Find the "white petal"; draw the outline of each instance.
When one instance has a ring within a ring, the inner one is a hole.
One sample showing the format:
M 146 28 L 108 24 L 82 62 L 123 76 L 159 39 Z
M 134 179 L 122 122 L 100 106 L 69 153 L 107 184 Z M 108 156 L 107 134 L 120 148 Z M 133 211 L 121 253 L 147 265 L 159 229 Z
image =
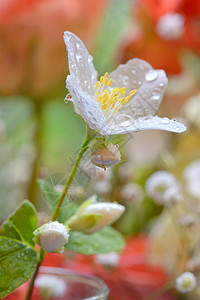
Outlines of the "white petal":
M 116 125 L 112 128 L 111 127 L 112 134 L 124 134 L 132 131 L 149 130 L 161 130 L 173 132 L 178 133 L 184 132 L 186 129 L 185 125 L 184 125 L 180 123 L 175 120 L 171 120 L 166 117 L 162 118 L 161 118 L 157 116 L 151 116 L 143 117 L 136 119 L 134 119 L 130 117 L 125 118 L 125 116 L 123 120 L 120 120 L 120 114 L 119 114 L 115 116 Z
M 70 75 L 74 75 L 76 78 L 80 88 L 85 92 L 90 95 L 94 95 L 95 90 L 94 87 L 96 83 L 97 79 L 97 72 L 94 67 L 93 62 L 93 57 L 88 53 L 87 49 L 84 44 L 77 36 L 72 33 L 68 31 L 64 32 L 64 39 L 68 53 L 68 60 Z
M 136 118 L 149 115 L 154 115 L 157 111 L 160 104 L 168 82 L 165 72 L 162 70 L 154 70 L 150 64 L 145 61 L 140 59 L 135 58 L 130 60 L 124 65 L 119 65 L 117 69 L 110 74 L 110 76 L 113 80 L 111 87 L 126 87 L 126 95 L 133 89 L 137 89 L 137 92 L 129 102 L 128 105 L 124 106 L 123 109 L 124 113 L 129 114 L 134 114 L 135 119 Z
M 80 114 L 92 130 L 93 129 L 97 129 L 103 135 L 110 135 L 111 131 L 107 124 L 104 116 L 97 102 L 93 100 L 93 98 L 89 95 L 84 92 L 80 89 L 76 79 L 73 75 L 71 75 L 67 77 L 67 87 L 72 97 L 72 101 L 76 108 L 76 112 Z

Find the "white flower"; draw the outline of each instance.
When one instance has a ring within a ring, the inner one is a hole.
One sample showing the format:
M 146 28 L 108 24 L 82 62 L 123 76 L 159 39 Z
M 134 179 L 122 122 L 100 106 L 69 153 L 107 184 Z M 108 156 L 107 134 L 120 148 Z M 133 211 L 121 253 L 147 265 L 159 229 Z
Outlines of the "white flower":
M 117 267 L 119 263 L 120 257 L 119 253 L 111 252 L 109 253 L 96 255 L 95 258 L 95 262 L 102 265 L 110 267 Z
M 160 104 L 167 85 L 167 78 L 164 70 L 154 70 L 149 63 L 139 59 L 131 59 L 126 64 L 118 66 L 118 68 L 110 74 L 106 73 L 98 82 L 97 76 L 97 72 L 94 67 L 93 62 L 93 58 L 88 52 L 84 44 L 77 36 L 67 30 L 64 34 L 64 39 L 68 52 L 68 60 L 70 73 L 67 77 L 66 86 L 72 96 L 72 100 L 76 112 L 82 116 L 91 129 L 99 131 L 103 135 L 123 134 L 134 131 L 153 129 L 157 129 L 175 132 L 182 132 L 186 130 L 185 126 L 175 120 L 170 120 L 167 118 L 160 118 L 157 116 L 153 116 L 157 111 Z
M 189 272 L 186 272 L 182 274 L 176 279 L 176 287 L 177 291 L 182 292 L 180 293 L 185 293 L 193 291 L 196 288 L 197 282 L 196 278 L 193 273 Z
M 39 288 L 41 293 L 43 297 L 48 299 L 54 297 L 62 298 L 64 296 L 67 287 L 65 281 L 62 279 L 52 275 L 40 275 L 36 278 L 35 282 L 35 286 Z
M 148 196 L 154 199 L 157 204 L 161 204 L 168 205 L 178 202 L 181 200 L 180 186 L 178 181 L 175 177 L 174 175 L 169 172 L 165 171 L 157 171 L 150 176 L 146 182 L 145 188 Z
M 116 203 L 102 202 L 95 203 L 96 200 L 94 196 L 82 203 L 75 215 L 68 219 L 66 223 L 72 230 L 76 230 L 81 231 L 88 233 L 96 232 L 109 225 L 116 221 L 124 212 L 125 211 L 125 207 L 121 205 Z
M 200 199 L 200 160 L 197 160 L 193 162 L 186 167 L 183 173 L 183 175 L 186 181 L 186 189 L 187 191 L 192 197 Z
M 177 39 L 181 37 L 183 35 L 184 31 L 184 24 L 185 20 L 184 16 L 181 15 L 176 13 L 170 13 L 163 15 L 159 20 L 156 26 L 156 32 L 162 37 L 166 39 Z
M 35 240 L 45 251 L 52 252 L 58 252 L 61 254 L 64 250 L 64 245 L 68 242 L 69 234 L 69 228 L 65 225 L 56 221 L 52 222 L 50 222 L 41 226 L 41 227 L 34 231 Z

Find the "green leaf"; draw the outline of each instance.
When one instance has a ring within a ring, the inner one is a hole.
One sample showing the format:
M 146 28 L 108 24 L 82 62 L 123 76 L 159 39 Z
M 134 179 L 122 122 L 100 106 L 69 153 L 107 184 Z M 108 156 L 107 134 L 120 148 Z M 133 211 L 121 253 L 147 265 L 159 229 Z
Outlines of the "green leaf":
M 118 49 L 121 44 L 120 42 L 120 38 L 123 32 L 129 24 L 130 17 L 130 13 L 132 8 L 133 2 L 129 0 L 111 0 L 107 9 L 106 8 L 106 13 L 102 23 L 100 27 L 101 29 L 99 40 L 96 47 L 97 50 L 94 54 L 94 61 L 97 71 L 98 69 L 99 74 L 103 74 L 112 70 L 115 65 L 116 54 L 118 51 Z
M 106 227 L 102 230 L 94 233 L 88 234 L 83 233 L 78 231 L 70 231 L 69 241 L 68 242 L 65 247 L 69 250 L 80 253 L 89 255 L 106 253 L 113 252 L 120 252 L 122 251 L 125 244 L 124 240 L 121 234 L 113 228 L 109 226 L 107 227 Z
M 41 179 L 37 181 L 40 186 L 41 191 L 42 190 L 45 200 L 46 200 L 49 207 L 49 209 L 52 215 L 53 215 L 54 212 L 57 206 L 58 201 L 61 194 L 61 193 L 58 192 L 54 190 L 54 188 L 53 184 L 47 181 Z M 59 213 L 58 220 L 59 222 L 63 223 L 67 220 L 72 216 L 74 215 L 77 210 L 78 206 L 73 202 L 69 201 L 67 197 L 66 197 L 63 202 L 62 206 Z
M 26 200 L 20 206 L 9 219 L 4 222 L 1 229 L 0 234 L 0 298 L 4 297 L 12 291 L 27 281 L 31 276 L 35 269 L 37 261 L 37 254 L 33 240 L 33 231 L 37 229 L 37 216 L 34 207 L 30 202 Z

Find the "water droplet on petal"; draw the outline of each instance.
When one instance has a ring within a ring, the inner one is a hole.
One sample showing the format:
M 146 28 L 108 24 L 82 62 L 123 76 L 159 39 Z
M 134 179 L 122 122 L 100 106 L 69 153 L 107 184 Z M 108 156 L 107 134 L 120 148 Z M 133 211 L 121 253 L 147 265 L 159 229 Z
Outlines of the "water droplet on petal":
M 159 100 L 160 99 L 160 95 L 153 95 L 152 98 L 152 100 Z
M 77 49 L 80 49 L 81 45 L 79 42 L 76 42 L 76 45 Z
M 170 122 L 168 118 L 167 117 L 163 117 L 165 118 L 162 118 L 161 122 L 164 124 L 168 124 Z
M 174 118 L 173 117 L 172 121 L 176 122 L 178 121 Z
M 72 100 L 72 96 L 69 94 L 68 93 L 64 99 L 64 102 L 67 103 L 67 102 Z
M 88 63 L 91 63 L 93 59 L 94 58 L 90 55 L 88 58 Z
M 159 86 L 162 87 L 164 86 L 164 83 L 160 83 Z
M 78 53 L 76 53 L 76 58 L 78 62 L 82 59 L 82 55 Z
M 146 72 L 145 77 L 146 81 L 151 81 L 155 80 L 158 76 L 158 72 L 155 70 L 150 70 Z

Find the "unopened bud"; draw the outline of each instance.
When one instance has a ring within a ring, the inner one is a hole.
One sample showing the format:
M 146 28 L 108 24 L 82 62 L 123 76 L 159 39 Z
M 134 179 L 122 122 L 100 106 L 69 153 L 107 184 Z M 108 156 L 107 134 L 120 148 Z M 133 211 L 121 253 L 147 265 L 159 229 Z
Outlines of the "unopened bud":
M 186 272 L 182 274 L 176 279 L 176 287 L 177 291 L 182 292 L 180 293 L 185 293 L 193 291 L 196 288 L 197 282 L 196 278 L 194 274 L 190 272 Z
M 90 147 L 91 155 L 91 160 L 93 164 L 104 169 L 108 168 L 113 166 L 121 161 L 121 156 L 120 152 L 118 148 L 118 145 L 114 145 L 110 142 L 105 139 L 104 139 L 98 138 L 100 139 L 95 139 L 93 143 L 92 143 Z
M 115 203 L 104 202 L 94 203 L 94 198 L 90 198 L 90 199 L 84 202 L 80 207 L 76 214 L 73 216 L 66 222 L 69 227 L 73 230 L 82 231 L 88 233 L 90 233 L 95 232 L 100 230 L 106 226 L 111 224 L 117 220 L 123 213 L 125 209 L 125 207 L 119 204 Z
M 34 238 L 35 242 L 41 246 L 45 251 L 52 252 L 57 252 L 61 254 L 62 254 L 64 250 L 64 245 L 67 244 L 69 236 L 69 230 L 68 226 L 64 225 L 63 224 L 56 221 L 52 222 L 50 222 L 41 226 L 41 227 L 34 231 L 33 233 L 35 237 Z

